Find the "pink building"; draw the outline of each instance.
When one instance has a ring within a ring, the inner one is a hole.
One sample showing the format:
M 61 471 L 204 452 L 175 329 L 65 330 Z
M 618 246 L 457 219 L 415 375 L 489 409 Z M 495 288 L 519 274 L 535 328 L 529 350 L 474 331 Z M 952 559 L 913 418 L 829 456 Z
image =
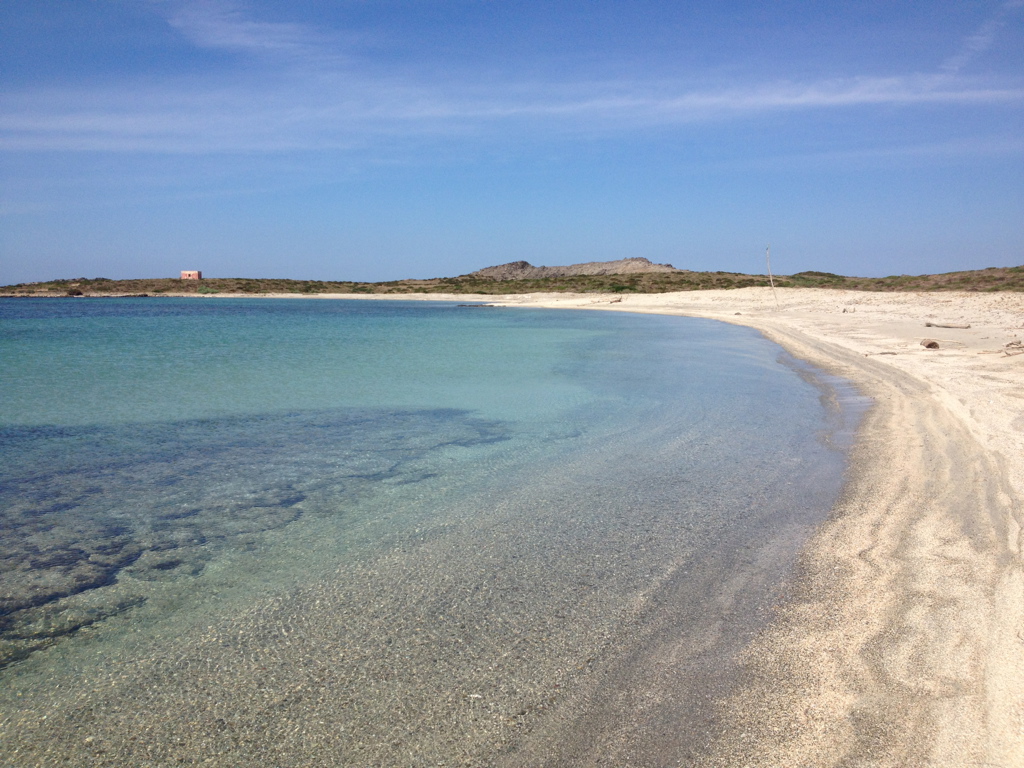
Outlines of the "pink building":
M 186 271 L 182 270 L 180 280 L 202 280 L 202 275 L 201 271 L 195 270 L 190 270 Z

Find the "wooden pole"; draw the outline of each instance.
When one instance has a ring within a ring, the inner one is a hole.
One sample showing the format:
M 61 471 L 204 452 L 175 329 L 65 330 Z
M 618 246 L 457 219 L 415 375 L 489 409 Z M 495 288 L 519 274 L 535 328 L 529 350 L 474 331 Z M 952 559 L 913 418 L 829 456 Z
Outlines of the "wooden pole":
M 766 248 L 766 256 L 767 270 L 777 309 L 781 308 L 780 307 L 775 288 L 770 265 L 770 243 Z

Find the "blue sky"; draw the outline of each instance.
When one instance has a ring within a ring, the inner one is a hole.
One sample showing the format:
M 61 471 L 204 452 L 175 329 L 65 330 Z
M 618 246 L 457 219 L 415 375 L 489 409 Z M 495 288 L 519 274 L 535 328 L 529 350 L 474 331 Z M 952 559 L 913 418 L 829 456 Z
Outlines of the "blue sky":
M 811 269 L 854 275 L 914 274 L 1024 264 L 1024 2 L 742 2 L 415 0 L 3 0 L 0 17 L 0 284 L 65 277 L 153 277 L 198 267 L 205 275 L 370 280 L 456 275 L 516 259 L 549 265 L 640 256 L 690 269 L 761 272 L 767 242 L 779 274 Z

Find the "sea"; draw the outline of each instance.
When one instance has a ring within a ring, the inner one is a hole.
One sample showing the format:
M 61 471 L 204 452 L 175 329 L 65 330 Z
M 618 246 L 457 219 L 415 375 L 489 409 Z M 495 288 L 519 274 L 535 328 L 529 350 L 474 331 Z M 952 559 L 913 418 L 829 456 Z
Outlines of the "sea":
M 847 383 L 797 360 L 752 329 L 701 319 L 610 312 L 509 308 L 435 301 L 143 297 L 0 300 L 0 763 L 7 765 L 429 766 L 687 765 L 714 746 L 723 702 L 742 680 L 742 651 L 787 597 L 800 548 L 829 512 L 841 491 L 850 443 L 865 403 Z

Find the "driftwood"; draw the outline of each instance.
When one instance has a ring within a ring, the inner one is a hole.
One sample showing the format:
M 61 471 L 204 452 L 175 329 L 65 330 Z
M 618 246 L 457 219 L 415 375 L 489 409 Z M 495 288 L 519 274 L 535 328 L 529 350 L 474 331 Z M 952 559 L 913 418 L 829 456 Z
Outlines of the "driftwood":
M 928 349 L 939 349 L 940 347 L 938 341 L 930 339 L 923 339 L 920 343 L 922 346 Z
M 1013 341 L 1006 344 L 1003 351 L 1008 356 L 1012 356 L 1022 354 L 1024 354 L 1024 344 L 1020 341 Z
M 925 322 L 925 327 L 930 327 L 952 329 L 970 329 L 972 325 L 968 324 L 961 325 L 951 324 L 941 324 L 929 322 Z

